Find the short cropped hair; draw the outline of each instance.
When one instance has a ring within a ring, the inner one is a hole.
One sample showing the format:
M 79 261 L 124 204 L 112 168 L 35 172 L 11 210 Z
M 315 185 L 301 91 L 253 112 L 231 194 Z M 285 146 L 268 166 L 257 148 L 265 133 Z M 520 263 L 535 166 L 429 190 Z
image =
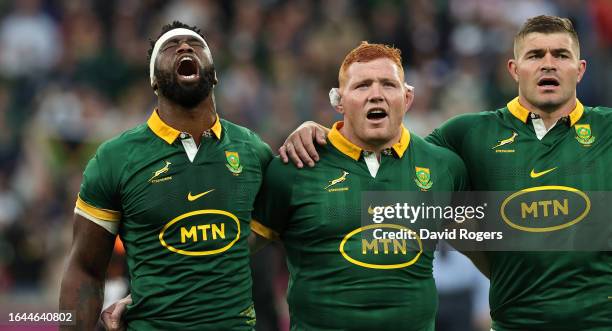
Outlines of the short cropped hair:
M 340 68 L 338 79 L 341 86 L 346 79 L 346 72 L 350 66 L 352 64 L 356 62 L 367 62 L 381 58 L 387 58 L 393 61 L 398 66 L 402 81 L 404 77 L 404 74 L 400 50 L 391 46 L 380 44 L 371 44 L 366 41 L 362 41 L 360 45 L 349 52 L 344 59 Z
M 517 46 L 521 40 L 525 38 L 528 34 L 533 33 L 551 34 L 554 33 L 567 33 L 574 41 L 578 51 L 578 56 L 580 52 L 579 38 L 576 31 L 571 21 L 567 18 L 558 17 L 556 16 L 540 15 L 528 19 L 516 35 L 514 39 L 514 55 L 517 56 Z

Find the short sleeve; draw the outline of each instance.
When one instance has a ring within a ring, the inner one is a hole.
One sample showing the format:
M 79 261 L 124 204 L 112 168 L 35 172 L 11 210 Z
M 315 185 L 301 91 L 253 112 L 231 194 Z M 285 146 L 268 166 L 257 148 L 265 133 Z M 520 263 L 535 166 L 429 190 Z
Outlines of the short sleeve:
M 278 157 L 272 159 L 272 160 L 267 168 L 262 186 L 256 199 L 251 227 L 254 232 L 268 239 L 277 240 L 287 227 L 291 212 L 292 189 L 295 175 L 291 174 L 293 165 L 283 164 Z
M 75 213 L 103 227 L 111 233 L 116 234 L 121 216 L 121 207 L 119 195 L 118 170 L 113 168 L 117 168 L 117 162 L 107 156 L 108 152 L 103 144 L 98 150 L 93 158 L 89 161 L 83 174 L 83 177 L 75 208 Z

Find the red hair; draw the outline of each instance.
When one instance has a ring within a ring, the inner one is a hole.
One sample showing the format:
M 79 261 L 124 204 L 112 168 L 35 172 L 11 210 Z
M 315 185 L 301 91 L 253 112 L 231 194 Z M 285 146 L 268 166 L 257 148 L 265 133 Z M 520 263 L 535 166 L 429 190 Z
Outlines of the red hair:
M 367 62 L 381 58 L 387 58 L 393 61 L 398 67 L 403 80 L 404 73 L 401 61 L 401 51 L 394 47 L 382 44 L 371 44 L 366 41 L 362 41 L 360 45 L 349 52 L 344 59 L 340 68 L 338 80 L 341 86 L 346 77 L 346 72 L 350 66 L 352 64 L 356 62 Z

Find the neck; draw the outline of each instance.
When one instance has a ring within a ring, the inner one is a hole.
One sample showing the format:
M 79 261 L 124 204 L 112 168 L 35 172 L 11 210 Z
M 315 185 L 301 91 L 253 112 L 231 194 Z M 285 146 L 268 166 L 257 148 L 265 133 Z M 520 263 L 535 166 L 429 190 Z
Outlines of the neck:
M 544 124 L 547 129 L 553 125 L 561 118 L 567 116 L 575 109 L 576 105 L 576 98 L 575 96 L 563 104 L 555 107 L 551 109 L 543 109 L 539 107 L 533 105 L 520 95 L 519 97 L 519 103 L 528 110 L 533 113 L 537 114 L 543 120 Z
M 212 127 L 216 120 L 216 112 L 214 99 L 212 94 L 196 106 L 192 108 L 186 108 L 176 104 L 163 97 L 159 97 L 158 102 L 158 113 L 160 117 L 165 123 L 179 131 L 189 133 L 194 139 L 197 145 L 200 143 L 201 137 L 204 132 Z

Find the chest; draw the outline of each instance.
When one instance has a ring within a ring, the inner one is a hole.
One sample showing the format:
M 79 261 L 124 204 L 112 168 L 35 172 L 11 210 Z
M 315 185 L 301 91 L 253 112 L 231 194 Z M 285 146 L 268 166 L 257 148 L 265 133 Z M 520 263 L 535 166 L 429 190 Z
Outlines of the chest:
M 406 159 L 402 160 L 396 159 L 382 159 L 376 178 L 371 176 L 365 164 L 356 162 L 345 166 L 331 164 L 302 175 L 298 184 L 293 188 L 291 205 L 292 209 L 290 229 L 303 235 L 341 237 L 365 225 L 372 224 L 373 207 L 384 205 L 384 201 L 393 201 L 419 204 L 414 201 L 414 197 L 422 191 L 424 196 L 429 196 L 424 192 L 441 191 L 452 191 L 454 184 L 446 166 L 424 158 Z
M 534 132 L 520 131 L 510 127 L 501 127 L 487 132 L 482 132 L 480 137 L 470 136 L 464 146 L 462 156 L 468 169 L 473 190 L 483 191 L 487 190 L 494 191 L 512 190 L 545 185 L 560 185 L 576 187 L 585 190 L 602 190 L 612 188 L 612 178 L 610 178 L 610 169 L 607 165 L 612 159 L 612 143 L 600 133 L 580 133 L 574 128 L 559 127 L 552 130 L 542 140 L 538 140 Z
M 159 154 L 146 160 L 135 160 L 124 176 L 120 190 L 123 219 L 122 226 L 136 231 L 157 232 L 163 229 L 179 232 L 182 227 L 189 231 L 194 227 L 198 230 L 198 238 L 212 235 L 212 228 L 224 229 L 240 227 L 236 223 L 249 222 L 255 197 L 262 182 L 262 171 L 259 161 L 247 149 L 238 149 L 231 146 L 225 149 L 199 151 L 200 155 L 191 163 L 184 151 L 177 150 Z

